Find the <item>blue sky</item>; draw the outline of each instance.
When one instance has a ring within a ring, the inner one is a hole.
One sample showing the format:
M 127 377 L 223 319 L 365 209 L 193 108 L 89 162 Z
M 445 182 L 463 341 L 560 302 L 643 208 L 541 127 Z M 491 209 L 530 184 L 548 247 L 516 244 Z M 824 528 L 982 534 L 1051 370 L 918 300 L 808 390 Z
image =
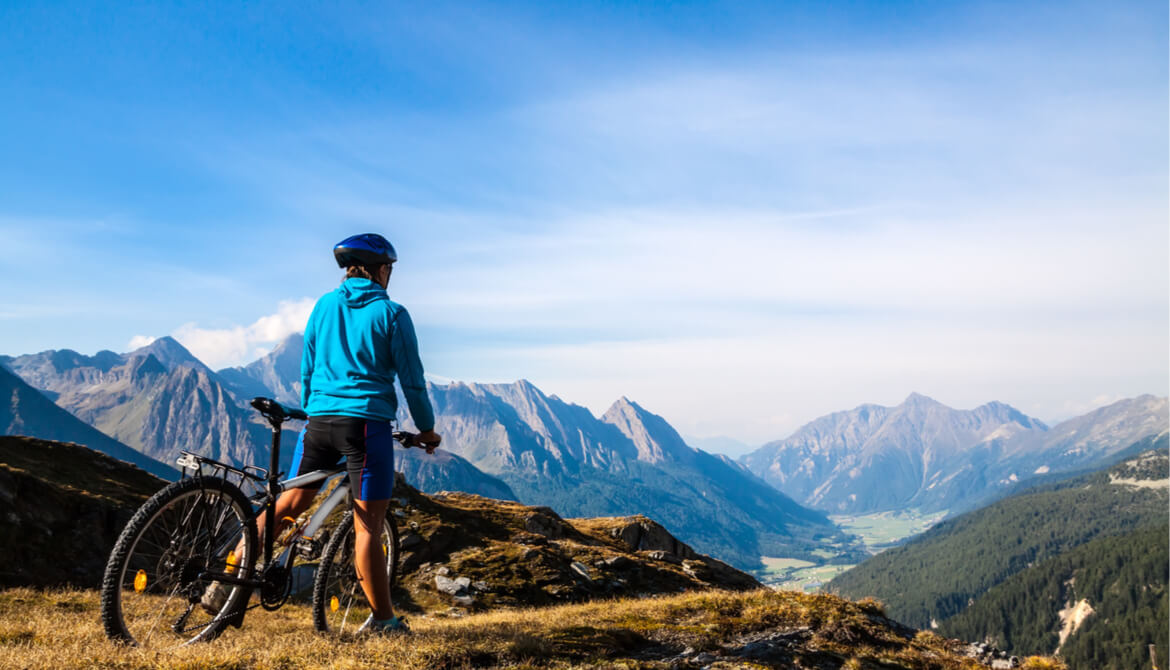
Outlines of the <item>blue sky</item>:
M 625 394 L 694 436 L 727 435 L 753 443 L 781 437 L 820 414 L 866 402 L 897 404 L 912 390 L 967 408 L 996 398 L 1051 422 L 1125 395 L 1167 392 L 1170 344 L 1167 117 L 1167 12 L 1165 3 L 735 3 L 153 3 L 134 6 L 5 3 L 0 9 L 0 287 L 0 352 L 15 354 L 54 348 L 125 350 L 146 338 L 172 333 L 214 367 L 247 362 L 301 326 L 312 300 L 339 281 L 328 248 L 351 232 L 382 231 L 400 250 L 391 293 L 415 315 L 427 369 L 442 378 L 506 382 L 520 377 L 598 412 Z

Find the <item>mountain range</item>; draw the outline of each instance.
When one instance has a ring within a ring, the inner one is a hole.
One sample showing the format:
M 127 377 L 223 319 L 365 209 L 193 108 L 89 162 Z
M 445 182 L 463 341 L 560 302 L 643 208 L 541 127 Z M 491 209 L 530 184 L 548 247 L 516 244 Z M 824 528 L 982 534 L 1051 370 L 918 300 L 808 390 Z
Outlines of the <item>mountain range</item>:
M 688 446 L 665 420 L 623 397 L 599 418 L 581 406 L 545 394 L 527 380 L 506 384 L 428 384 L 444 444 L 483 471 L 504 480 L 525 503 L 547 505 L 568 516 L 613 516 L 646 513 L 700 550 L 742 567 L 757 567 L 762 555 L 799 556 L 819 560 L 816 551 L 830 549 L 837 554 L 855 557 L 860 550 L 852 538 L 839 531 L 824 514 L 804 508 L 730 460 Z M 400 417 L 405 425 L 411 425 L 405 413 Z
M 446 455 L 437 459 L 400 451 L 398 463 L 424 491 L 459 490 L 550 506 L 566 516 L 626 515 L 646 512 L 697 548 L 743 568 L 759 568 L 761 555 L 821 561 L 861 559 L 860 545 L 827 519 L 826 512 L 856 513 L 917 507 L 925 511 L 960 510 L 1004 492 L 1030 477 L 1091 465 L 1115 455 L 1128 444 L 1165 429 L 1167 400 L 1148 396 L 1123 401 L 1051 427 L 1002 403 L 993 402 L 972 410 L 956 410 L 916 393 L 897 407 L 868 405 L 816 419 L 785 439 L 767 444 L 738 461 L 693 448 L 661 417 L 624 397 L 599 416 L 521 380 L 512 384 L 427 383 Z M 250 365 L 212 371 L 172 338 L 162 338 L 130 353 L 99 352 L 92 357 L 65 350 L 0 359 L 9 368 L 77 417 L 139 451 L 170 463 L 183 448 L 238 464 L 266 462 L 270 431 L 247 405 L 250 396 L 264 395 L 297 405 L 302 338 L 296 334 Z M 411 425 L 404 409 L 400 409 L 400 423 Z
M 955 410 L 916 392 L 896 407 L 866 405 L 816 419 L 782 440 L 769 443 L 741 459 L 747 468 L 804 505 L 836 513 L 857 514 L 915 508 L 925 512 L 964 510 L 1036 475 L 1099 465 L 1135 441 L 1167 430 L 1169 401 L 1149 395 L 1120 401 L 1051 427 L 1005 404 L 995 401 L 971 410 Z
M 460 490 L 552 507 L 565 516 L 623 516 L 645 512 L 700 550 L 744 568 L 759 567 L 761 555 L 795 556 L 824 561 L 824 549 L 855 558 L 861 553 L 854 539 L 841 532 L 824 514 L 804 508 L 730 460 L 689 447 L 666 421 L 623 397 L 599 419 L 585 408 L 545 394 L 524 380 L 511 384 L 427 384 L 445 445 L 442 456 L 429 458 L 417 452 L 398 450 L 398 465 L 423 490 Z M 301 337 L 293 336 L 254 364 L 212 372 L 170 337 L 125 354 L 106 351 L 88 357 L 72 351 L 50 351 L 0 360 L 78 418 L 148 455 L 170 462 L 184 449 L 237 464 L 265 463 L 270 432 L 246 405 L 252 395 L 268 395 L 297 405 Z M 291 448 L 281 453 L 287 463 Z M 402 423 L 411 425 L 403 409 Z M 293 444 L 290 433 L 283 444 Z
M 184 449 L 234 464 L 266 463 L 272 431 L 223 384 L 219 377 L 172 338 L 164 337 L 125 355 L 103 350 L 89 357 L 70 350 L 48 351 L 6 359 L 6 366 L 74 416 L 140 452 L 165 463 L 174 463 Z

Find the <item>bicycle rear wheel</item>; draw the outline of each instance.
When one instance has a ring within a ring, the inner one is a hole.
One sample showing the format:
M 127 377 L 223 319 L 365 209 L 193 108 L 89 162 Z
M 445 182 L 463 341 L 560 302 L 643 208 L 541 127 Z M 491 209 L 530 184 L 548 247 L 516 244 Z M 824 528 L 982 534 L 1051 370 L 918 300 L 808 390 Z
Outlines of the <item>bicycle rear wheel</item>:
M 225 585 L 218 598 L 209 598 L 209 610 L 200 603 L 212 584 L 205 572 L 231 573 L 241 578 L 250 578 L 256 555 L 257 533 L 249 501 L 235 485 L 221 478 L 204 476 L 177 481 L 152 496 L 135 514 L 120 535 L 107 564 L 101 592 L 101 615 L 108 638 L 142 647 L 170 647 L 214 638 L 244 611 L 251 588 Z
M 372 613 L 358 580 L 353 560 L 354 542 L 353 514 L 352 510 L 345 514 L 322 554 L 314 583 L 312 606 L 314 625 L 318 631 L 326 633 L 339 633 L 356 629 Z M 382 544 L 387 560 L 387 574 L 391 592 L 395 588 L 399 554 L 397 528 L 392 519 L 388 517 L 383 521 Z

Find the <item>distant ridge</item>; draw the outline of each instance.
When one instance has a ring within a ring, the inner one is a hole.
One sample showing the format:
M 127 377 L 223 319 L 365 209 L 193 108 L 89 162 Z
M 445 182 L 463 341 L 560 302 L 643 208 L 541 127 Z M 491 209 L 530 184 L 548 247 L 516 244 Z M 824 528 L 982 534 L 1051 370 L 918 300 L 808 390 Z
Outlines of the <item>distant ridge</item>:
M 243 402 L 257 396 L 270 396 L 283 403 L 298 407 L 302 404 L 300 394 L 301 389 L 300 368 L 303 349 L 303 334 L 296 333 L 287 337 L 270 353 L 245 366 L 221 369 L 216 373 L 229 389 Z
M 830 512 L 852 514 L 919 508 L 924 511 L 962 510 L 1035 475 L 1093 466 L 1140 439 L 1165 431 L 1170 423 L 1168 399 L 1145 396 L 1121 401 L 1051 428 L 1003 403 L 993 401 L 972 410 L 956 410 L 915 392 L 897 407 L 866 405 L 818 418 L 783 440 L 772 442 L 741 458 L 741 462 L 759 476 L 804 504 Z
M 218 376 L 172 338 L 165 337 L 126 354 L 103 351 L 90 358 L 69 350 L 43 352 L 10 358 L 7 365 L 26 382 L 49 395 L 61 408 L 115 439 L 148 456 L 166 462 L 173 462 L 184 449 L 238 465 L 266 463 L 271 431 L 222 384 Z M 284 462 L 291 460 L 291 450 L 286 450 Z

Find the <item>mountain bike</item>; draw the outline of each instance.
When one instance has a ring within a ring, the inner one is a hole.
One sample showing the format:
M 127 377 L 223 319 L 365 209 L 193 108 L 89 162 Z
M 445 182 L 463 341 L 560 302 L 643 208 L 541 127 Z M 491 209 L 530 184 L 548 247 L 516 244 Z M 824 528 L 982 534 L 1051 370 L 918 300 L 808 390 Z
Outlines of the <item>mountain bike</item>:
M 307 421 L 306 413 L 264 397 L 250 401 L 273 428 L 269 469 L 248 465 L 241 469 L 185 450 L 178 460 L 183 477 L 159 491 L 137 510 L 118 538 L 107 563 L 101 589 L 101 617 L 108 638 L 141 647 L 168 647 L 215 639 L 228 625 L 240 627 L 247 611 L 258 606 L 272 612 L 285 604 L 291 595 L 295 560 L 318 561 L 312 592 L 312 618 L 317 631 L 342 634 L 348 627 L 359 625 L 370 612 L 353 565 L 354 532 L 351 508 L 329 534 L 324 525 L 340 504 L 351 497 L 344 464 L 279 481 L 278 467 L 282 426 L 286 420 Z M 282 491 L 316 484 L 329 493 L 302 526 L 294 522 L 280 537 L 276 537 L 275 501 Z M 389 514 L 383 522 L 382 539 L 391 589 L 395 587 L 398 558 L 398 531 Z M 424 447 L 412 433 L 394 432 L 394 438 L 405 447 Z M 209 589 L 226 589 L 226 597 L 213 598 L 207 605 Z M 258 543 L 257 518 L 265 517 L 263 544 Z M 246 486 L 260 491 L 250 498 L 242 491 Z

